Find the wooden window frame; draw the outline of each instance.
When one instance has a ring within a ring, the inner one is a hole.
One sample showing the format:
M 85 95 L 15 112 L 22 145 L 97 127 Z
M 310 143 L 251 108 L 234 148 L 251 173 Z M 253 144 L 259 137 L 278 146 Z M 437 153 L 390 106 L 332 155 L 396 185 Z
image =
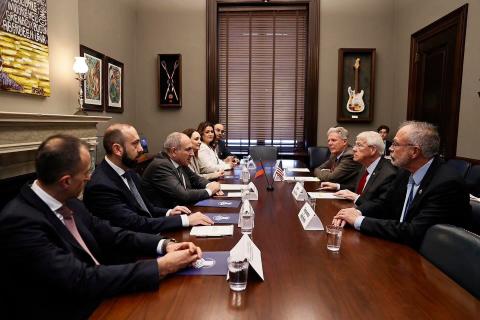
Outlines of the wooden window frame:
M 229 5 L 262 5 L 266 6 L 277 5 L 303 5 L 307 6 L 308 12 L 308 28 L 307 51 L 305 93 L 305 120 L 304 124 L 305 144 L 305 150 L 311 146 L 316 146 L 317 142 L 318 93 L 319 49 L 319 4 L 318 0 L 289 0 L 267 1 L 267 2 L 256 0 L 247 1 L 243 0 L 207 0 L 207 64 L 206 81 L 207 85 L 206 106 L 206 119 L 216 124 L 219 118 L 218 111 L 218 65 L 217 28 L 218 24 L 217 17 L 219 7 Z

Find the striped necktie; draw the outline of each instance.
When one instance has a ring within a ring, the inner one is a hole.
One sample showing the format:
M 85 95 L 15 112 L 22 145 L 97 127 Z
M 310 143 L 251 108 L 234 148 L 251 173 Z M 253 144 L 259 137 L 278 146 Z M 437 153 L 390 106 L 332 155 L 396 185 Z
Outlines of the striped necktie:
M 133 180 L 129 171 L 126 171 L 122 176 L 126 179 L 130 189 L 135 199 L 142 209 L 150 215 L 150 217 L 152 216 L 146 205 L 137 188 Z

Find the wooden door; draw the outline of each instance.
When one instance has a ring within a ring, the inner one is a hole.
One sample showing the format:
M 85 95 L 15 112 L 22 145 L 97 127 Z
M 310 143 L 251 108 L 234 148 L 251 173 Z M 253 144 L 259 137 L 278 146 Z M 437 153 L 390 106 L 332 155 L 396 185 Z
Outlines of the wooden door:
M 457 137 L 463 64 L 464 46 L 468 3 L 413 34 L 411 39 L 410 67 L 408 101 L 407 119 L 425 121 L 432 123 L 438 126 L 441 139 L 441 146 L 440 153 L 447 159 L 454 158 L 456 154 Z

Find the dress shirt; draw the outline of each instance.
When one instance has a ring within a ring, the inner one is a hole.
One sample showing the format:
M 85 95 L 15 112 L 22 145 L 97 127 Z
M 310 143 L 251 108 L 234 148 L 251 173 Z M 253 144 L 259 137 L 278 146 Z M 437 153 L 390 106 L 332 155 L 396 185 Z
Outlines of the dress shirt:
M 31 188 L 34 193 L 47 205 L 55 216 L 64 224 L 64 219 L 62 215 L 57 211 L 64 205 L 54 198 L 40 187 L 37 180 L 35 180 L 32 185 Z M 160 256 L 166 253 L 163 249 L 163 245 L 166 240 L 171 241 L 167 239 L 163 239 L 158 242 L 157 248 L 157 252 Z
M 432 158 L 415 172 L 412 176 L 414 183 L 413 188 L 413 193 L 412 202 L 423 179 L 431 165 L 434 159 L 435 158 Z M 405 214 L 405 208 L 408 198 L 408 196 L 411 190 L 412 186 L 413 185 L 409 184 L 407 186 L 407 190 L 405 199 L 402 211 L 402 214 L 400 218 L 400 222 L 404 222 L 403 221 Z M 355 229 L 360 230 L 361 225 L 365 217 L 363 215 L 356 217 L 354 224 Z
M 105 156 L 105 160 L 112 168 L 121 178 L 124 182 L 128 189 L 130 190 L 130 187 L 127 180 L 124 175 L 125 171 L 112 162 L 107 156 Z M 189 225 L 188 217 L 186 215 L 182 214 L 183 215 L 180 215 L 183 227 L 188 227 Z M 166 212 L 166 216 L 170 216 L 172 209 L 170 209 Z

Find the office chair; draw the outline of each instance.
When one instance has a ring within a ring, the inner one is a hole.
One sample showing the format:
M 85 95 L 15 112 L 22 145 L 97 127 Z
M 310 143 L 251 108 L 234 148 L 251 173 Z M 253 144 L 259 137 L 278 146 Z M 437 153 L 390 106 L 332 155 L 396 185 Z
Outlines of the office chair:
M 313 169 L 317 167 L 329 159 L 330 155 L 330 151 L 329 151 L 328 147 L 324 147 L 320 146 L 321 147 L 309 147 L 308 149 L 309 161 L 309 168 Z
M 259 160 L 265 161 L 269 160 L 273 160 L 273 161 L 277 160 L 278 150 L 277 152 L 277 147 L 273 146 L 251 146 L 249 149 L 249 154 L 251 155 L 252 159 L 256 161 Z
M 465 177 L 471 165 L 471 163 L 467 161 L 459 159 L 451 159 L 446 162 L 446 163 L 453 168 L 463 177 Z
M 467 173 L 465 177 L 465 180 L 468 190 L 469 193 L 477 197 L 480 197 L 480 165 L 475 165 L 471 166 Z
M 439 225 L 431 226 L 427 232 L 420 248 L 420 253 L 428 260 L 474 296 L 480 299 L 480 236 L 461 228 L 450 225 Z

